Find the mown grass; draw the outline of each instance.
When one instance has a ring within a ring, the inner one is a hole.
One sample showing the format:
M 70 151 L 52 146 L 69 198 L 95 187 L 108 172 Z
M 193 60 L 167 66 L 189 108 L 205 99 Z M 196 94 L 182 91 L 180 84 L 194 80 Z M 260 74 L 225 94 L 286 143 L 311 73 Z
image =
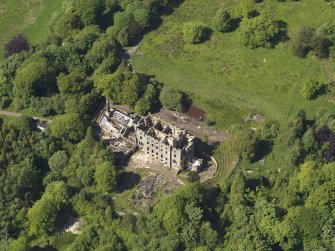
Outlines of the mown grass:
M 48 26 L 48 23 L 55 11 L 60 9 L 63 0 L 1 0 L 0 5 L 0 62 L 3 60 L 4 44 L 17 34 L 22 33 L 26 35 L 31 44 L 35 44 L 46 38 L 50 33 Z
M 175 87 L 189 94 L 195 103 L 205 109 L 209 118 L 214 117 L 218 122 L 217 126 L 225 129 L 233 123 L 243 123 L 243 117 L 251 112 L 262 113 L 266 119 L 276 119 L 282 124 L 300 108 L 306 109 L 307 113 L 312 116 L 320 107 L 335 109 L 334 99 L 324 96 L 312 101 L 305 100 L 300 96 L 301 82 L 307 77 L 313 77 L 322 82 L 327 83 L 335 79 L 335 65 L 331 56 L 328 60 L 318 60 L 309 55 L 304 59 L 299 59 L 292 54 L 292 39 L 298 26 L 308 24 L 317 27 L 325 21 L 335 18 L 335 9 L 323 0 L 306 0 L 298 2 L 292 1 L 281 2 L 266 0 L 256 6 L 261 13 L 272 13 L 275 19 L 287 23 L 287 34 L 290 39 L 279 42 L 274 49 L 248 49 L 240 43 L 239 30 L 224 34 L 214 31 L 210 39 L 203 44 L 195 45 L 185 44 L 182 39 L 181 27 L 184 22 L 193 21 L 201 21 L 211 27 L 212 18 L 216 11 L 225 2 L 220 0 L 188 0 L 181 4 L 172 15 L 164 17 L 163 24 L 156 30 L 146 35 L 139 49 L 139 53 L 132 58 L 137 70 L 154 76 L 160 81 L 167 85 Z
M 214 154 L 214 158 L 216 159 L 218 166 L 218 168 L 213 178 L 203 183 L 204 186 L 209 187 L 213 186 L 223 180 L 227 179 L 237 166 L 239 161 L 239 159 L 236 153 L 229 146 L 227 142 L 223 142 L 225 143 L 220 144 L 218 148 L 216 150 Z

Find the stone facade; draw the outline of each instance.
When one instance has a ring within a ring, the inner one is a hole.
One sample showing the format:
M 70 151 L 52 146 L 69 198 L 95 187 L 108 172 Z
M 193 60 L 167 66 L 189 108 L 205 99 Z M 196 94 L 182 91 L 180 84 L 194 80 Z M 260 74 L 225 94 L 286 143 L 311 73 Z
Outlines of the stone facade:
M 194 136 L 187 133 L 183 130 L 179 129 L 160 120 L 151 116 L 139 119 L 135 126 L 137 144 L 139 148 L 156 159 L 168 166 L 180 169 L 185 167 L 192 158 L 194 154 Z
M 178 169 L 190 169 L 193 171 L 199 171 L 203 160 L 199 159 L 194 163 L 194 149 L 195 137 L 191 135 L 184 130 L 176 127 L 151 115 L 145 117 L 139 116 L 132 116 L 114 109 L 108 109 L 105 114 L 100 118 L 100 127 L 114 138 L 128 140 L 132 140 L 136 146 L 154 159 L 158 160 L 166 166 Z M 197 166 L 193 165 L 198 162 Z

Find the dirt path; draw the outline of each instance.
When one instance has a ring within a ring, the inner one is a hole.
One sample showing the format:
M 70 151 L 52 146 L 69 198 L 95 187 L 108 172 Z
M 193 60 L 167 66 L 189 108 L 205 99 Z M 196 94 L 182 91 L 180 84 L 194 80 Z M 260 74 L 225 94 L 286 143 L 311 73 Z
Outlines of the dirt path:
M 0 115 L 2 115 L 14 117 L 20 117 L 25 115 L 20 113 L 15 112 L 11 112 L 2 110 L 0 110 Z M 37 120 L 44 121 L 48 123 L 51 123 L 52 121 L 52 120 L 40 117 L 34 116 L 31 117 L 35 120 Z
M 203 139 L 207 137 L 209 143 L 221 142 L 228 138 L 228 132 L 223 132 L 217 131 L 215 127 L 208 126 L 203 122 L 199 121 L 188 116 L 187 115 L 172 111 L 163 108 L 158 112 L 153 114 L 153 116 L 157 117 L 174 125 L 185 130 L 198 138 Z

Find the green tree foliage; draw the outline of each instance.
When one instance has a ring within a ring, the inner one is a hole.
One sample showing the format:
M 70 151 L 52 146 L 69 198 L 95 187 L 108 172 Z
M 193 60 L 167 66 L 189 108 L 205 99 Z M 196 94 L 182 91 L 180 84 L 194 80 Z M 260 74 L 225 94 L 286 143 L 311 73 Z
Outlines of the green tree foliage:
M 65 39 L 69 36 L 78 32 L 78 30 L 82 28 L 83 26 L 79 16 L 74 13 L 70 11 L 66 11 L 58 14 L 52 19 L 50 27 L 51 30 L 55 35 Z
M 194 22 L 190 22 L 183 25 L 183 37 L 184 41 L 190 44 L 196 44 L 204 42 L 208 37 L 208 30 L 204 25 L 203 23 Z
M 72 36 L 71 39 L 72 44 L 75 48 L 76 51 L 80 54 L 86 54 L 90 49 L 93 45 L 95 41 L 99 39 L 100 35 L 100 30 L 98 26 L 87 26 Z
M 274 40 L 279 33 L 279 29 L 277 23 L 270 18 L 266 16 L 261 15 L 251 19 L 247 19 L 243 20 L 241 27 L 241 35 L 242 43 L 246 46 L 252 48 L 252 49 L 260 47 L 269 48 L 273 47 L 274 43 Z
M 37 201 L 34 205 L 28 212 L 28 216 L 29 234 L 38 238 L 42 239 L 46 238 L 55 231 L 56 227 L 56 222 L 59 216 L 60 210 L 64 209 L 67 205 L 69 196 L 68 191 L 67 185 L 63 182 L 56 182 L 48 185 L 44 194 L 41 199 Z
M 104 74 L 96 77 L 95 84 L 98 89 L 102 91 L 103 95 L 109 98 L 111 102 L 116 103 L 120 103 L 127 104 L 132 107 L 134 107 L 139 98 L 141 93 L 145 86 L 145 84 L 139 75 L 133 73 L 127 70 L 125 71 L 119 70 L 112 74 Z
M 96 69 L 101 63 L 109 57 L 110 57 L 114 58 L 114 67 L 118 62 L 116 57 L 115 57 L 117 52 L 117 46 L 114 39 L 111 37 L 106 35 L 102 35 L 97 41 L 95 41 L 92 47 L 86 55 L 86 59 L 92 68 L 92 69 Z
M 73 113 L 71 114 L 67 114 L 56 117 L 50 126 L 51 131 L 53 136 L 60 139 L 72 141 L 70 142 L 77 142 L 84 137 L 85 133 L 85 125 L 80 115 Z
M 323 87 L 323 84 L 318 81 L 314 79 L 309 78 L 304 80 L 302 88 L 301 93 L 304 98 L 309 100 L 314 99 L 316 98 L 320 91 Z
M 17 69 L 19 68 L 26 59 L 28 55 L 26 54 L 28 53 L 21 53 L 19 54 L 15 54 L 5 60 L 3 64 L 0 67 L 0 108 L 4 108 L 8 106 L 12 100 L 14 95 L 13 92 L 13 81 L 15 78 Z
M 229 12 L 224 9 L 219 9 L 216 14 L 214 18 L 214 24 L 216 29 L 221 32 L 227 32 L 230 30 L 231 26 L 231 17 L 229 13 Z
M 103 1 L 101 0 L 76 0 L 75 3 L 75 8 L 76 12 L 84 24 L 87 25 L 98 24 L 99 19 L 101 18 L 103 10 Z
M 158 99 L 158 91 L 155 85 L 149 84 L 142 98 L 138 100 L 135 106 L 135 110 L 137 114 L 138 113 L 142 115 L 145 115 L 152 111 L 156 107 Z
M 132 38 L 133 38 L 141 32 L 141 29 L 140 24 L 137 23 L 135 19 L 133 14 L 129 12 L 119 12 L 115 14 L 114 19 L 114 26 L 107 29 L 107 34 L 108 34 L 116 38 L 119 43 L 123 46 L 124 46 L 128 45 Z
M 57 84 L 60 94 L 67 98 L 80 95 L 80 94 L 84 94 L 88 92 L 92 89 L 93 85 L 92 83 L 81 74 L 77 73 L 71 73 L 67 75 L 66 75 L 62 73 L 58 76 L 57 80 Z
M 116 170 L 114 166 L 112 166 L 110 162 L 107 161 L 102 163 L 97 166 L 94 175 L 94 177 L 97 185 L 97 189 L 102 192 L 111 192 L 115 190 L 116 186 Z
M 246 129 L 244 130 L 240 130 L 236 132 L 230 137 L 229 142 L 230 147 L 237 153 L 238 153 L 240 157 L 250 162 L 252 162 L 254 159 L 258 150 L 259 136 L 254 132 L 250 130 Z
M 41 96 L 46 95 L 55 91 L 55 77 L 53 69 L 48 64 L 46 59 L 42 58 L 38 58 L 35 60 L 29 61 L 20 67 L 17 72 L 15 79 L 13 83 L 14 84 L 13 88 L 15 97 L 19 100 L 23 107 L 27 107 L 29 104 L 29 98 L 32 96 Z
M 159 99 L 162 105 L 168 109 L 170 110 L 174 110 L 180 112 L 184 111 L 185 107 L 185 100 L 184 95 L 177 90 L 172 88 L 167 87 L 163 87 L 163 88 L 160 94 Z

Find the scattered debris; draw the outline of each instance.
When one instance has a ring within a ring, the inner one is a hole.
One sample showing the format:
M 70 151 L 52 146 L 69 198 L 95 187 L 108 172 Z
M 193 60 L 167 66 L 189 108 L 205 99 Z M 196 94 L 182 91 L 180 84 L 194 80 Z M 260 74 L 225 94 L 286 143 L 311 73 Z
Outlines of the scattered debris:
M 246 122 L 249 122 L 254 121 L 259 123 L 264 121 L 264 117 L 262 115 L 258 114 L 257 114 L 253 116 L 251 116 L 249 115 L 244 118 L 245 123 Z
M 147 197 L 151 197 L 156 191 L 166 183 L 166 181 L 162 175 L 154 173 L 150 173 L 149 176 L 142 180 L 138 186 L 138 192 L 140 192 L 143 196 Z
M 82 220 L 77 218 L 73 218 L 73 220 L 72 218 L 69 224 L 65 230 L 65 232 L 69 232 L 73 234 L 81 234 L 81 233 L 83 229 L 84 224 Z

